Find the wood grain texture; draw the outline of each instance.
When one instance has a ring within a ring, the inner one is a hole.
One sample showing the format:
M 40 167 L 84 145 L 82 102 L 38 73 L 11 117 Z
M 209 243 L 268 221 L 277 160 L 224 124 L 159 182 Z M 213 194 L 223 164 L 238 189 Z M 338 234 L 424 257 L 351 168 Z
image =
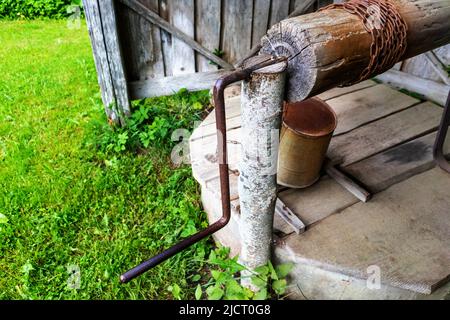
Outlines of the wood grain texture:
M 388 84 L 396 88 L 401 89 L 405 89 L 411 92 L 417 93 L 421 95 L 428 100 L 433 101 L 443 106 L 446 102 L 448 95 L 449 90 L 450 92 L 450 86 L 430 80 L 423 79 L 401 71 L 390 70 L 376 77 L 376 78 L 384 83 Z
M 173 59 L 172 54 L 172 35 L 167 31 L 163 29 L 160 29 L 161 37 L 161 46 L 163 58 L 165 74 L 166 77 L 173 76 L 172 67 L 172 63 Z M 170 8 L 171 0 L 159 0 L 159 14 L 161 18 L 170 23 Z
M 253 0 L 226 0 L 223 5 L 224 10 L 223 14 L 224 26 L 222 38 L 222 49 L 225 53 L 225 58 L 228 62 L 233 63 L 245 56 L 247 52 L 251 49 L 251 40 L 252 24 L 251 24 L 253 13 Z
M 270 19 L 269 24 L 269 28 L 289 16 L 289 1 L 283 0 L 272 0 L 271 7 Z
M 253 47 L 260 44 L 262 38 L 266 33 L 268 29 L 270 14 L 271 0 L 254 0 L 254 9 L 252 23 L 252 41 L 251 46 Z
M 450 232 L 450 199 L 447 194 L 450 189 L 450 178 L 439 169 L 434 169 L 409 179 L 375 196 L 371 202 L 365 204 L 359 203 L 350 207 L 339 214 L 330 217 L 302 235 L 291 235 L 286 241 L 286 248 L 290 253 L 290 258 L 299 263 L 311 265 L 330 271 L 365 279 L 369 276 L 367 268 L 374 265 L 379 267 L 381 272 L 381 283 L 425 294 L 429 294 L 450 279 Z
M 284 34 L 280 34 L 278 24 L 269 30 L 268 37 L 263 43 L 262 53 L 290 56 L 298 55 L 290 61 L 289 71 L 290 78 L 287 96 L 287 101 L 300 101 L 349 81 L 357 81 L 360 75 L 369 63 L 371 41 L 371 37 L 365 29 L 361 20 L 355 15 L 339 9 L 322 11 L 281 21 Z M 404 57 L 398 57 L 399 60 L 417 55 L 439 47 L 450 42 L 450 21 L 448 17 L 450 13 L 450 0 L 437 1 L 421 0 L 397 0 L 399 12 L 408 24 L 407 49 Z
M 190 74 L 186 74 L 150 80 L 132 82 L 129 84 L 130 90 L 130 97 L 133 99 L 142 99 L 147 97 L 151 97 L 171 95 L 177 92 L 183 87 L 189 91 L 196 91 L 210 89 L 218 79 L 228 73 L 230 71 L 221 70 L 201 73 Z
M 199 43 L 212 52 L 215 50 L 220 48 L 221 20 L 221 0 L 196 0 L 196 39 Z M 196 55 L 197 67 L 197 72 L 217 71 L 217 65 L 210 63 L 210 60 L 197 53 Z
M 106 114 L 109 120 L 116 123 L 119 122 L 119 116 L 115 107 L 113 106 L 115 102 L 114 90 L 110 70 L 103 32 L 98 1 L 93 1 L 83 0 L 86 20 L 92 47 L 99 85 L 101 90 L 102 100 Z
M 327 100 L 327 103 L 331 106 L 338 116 L 338 125 L 335 131 L 335 135 L 339 135 L 350 131 L 365 124 L 402 110 L 420 102 L 420 100 L 413 98 L 388 87 L 384 85 L 378 85 L 357 91 L 350 95 L 346 95 Z
M 195 34 L 194 15 L 194 0 L 177 0 L 172 3 L 171 19 L 173 26 L 184 32 L 188 37 L 194 38 Z M 187 74 L 196 72 L 195 55 L 194 50 L 182 40 L 175 37 L 172 41 L 172 48 L 173 52 L 172 55 L 177 57 L 172 62 L 172 74 L 175 75 Z
M 106 0 L 101 2 L 100 13 L 103 32 L 109 67 L 109 73 L 110 71 L 114 91 L 116 110 L 121 124 L 125 125 L 127 116 L 131 115 L 130 104 L 128 93 L 128 86 L 124 68 L 123 58 L 118 33 L 116 17 L 116 9 L 113 0 Z
M 373 192 L 380 192 L 395 184 L 405 180 L 413 176 L 433 168 L 435 164 L 433 157 L 433 147 L 436 137 L 436 133 L 432 133 L 385 151 L 379 154 L 373 156 L 367 159 L 356 163 L 345 168 L 346 171 L 365 185 Z M 450 155 L 450 149 L 445 154 Z
M 344 167 L 395 146 L 435 130 L 438 126 L 442 113 L 442 109 L 436 105 L 429 102 L 426 102 L 390 116 L 379 120 L 356 129 L 346 134 L 338 136 L 332 139 L 328 154 L 331 159 L 342 161 L 341 166 Z
M 371 80 L 367 80 L 354 85 L 349 87 L 337 87 L 318 95 L 317 97 L 325 101 L 338 97 L 366 88 L 375 86 L 377 83 Z

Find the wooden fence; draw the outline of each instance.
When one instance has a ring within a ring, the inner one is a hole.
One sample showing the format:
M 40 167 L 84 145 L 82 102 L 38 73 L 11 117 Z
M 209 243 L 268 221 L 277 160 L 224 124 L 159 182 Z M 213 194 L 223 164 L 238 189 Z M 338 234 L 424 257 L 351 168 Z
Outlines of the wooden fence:
M 103 101 L 110 121 L 124 123 L 125 117 L 130 114 L 130 101 L 154 96 L 169 95 L 183 88 L 190 90 L 198 90 L 210 88 L 216 79 L 240 59 L 246 56 L 253 47 L 258 44 L 269 28 L 293 12 L 311 12 L 334 1 L 308 0 L 83 0 Z M 413 61 L 404 63 L 403 68 L 413 73 L 424 75 L 419 63 Z M 434 73 L 432 77 L 441 77 Z

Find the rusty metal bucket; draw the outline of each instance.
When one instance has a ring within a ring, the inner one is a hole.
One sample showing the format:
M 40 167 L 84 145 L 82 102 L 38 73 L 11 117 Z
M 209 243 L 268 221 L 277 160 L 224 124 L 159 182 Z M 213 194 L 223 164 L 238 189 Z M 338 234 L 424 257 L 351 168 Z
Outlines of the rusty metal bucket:
M 317 98 L 313 98 L 302 102 L 292 103 L 286 103 L 284 109 L 279 151 L 278 174 L 278 184 L 288 187 L 295 188 L 305 188 L 312 185 L 320 178 L 320 174 L 333 133 L 337 125 L 337 118 L 335 113 L 330 106 L 323 101 Z

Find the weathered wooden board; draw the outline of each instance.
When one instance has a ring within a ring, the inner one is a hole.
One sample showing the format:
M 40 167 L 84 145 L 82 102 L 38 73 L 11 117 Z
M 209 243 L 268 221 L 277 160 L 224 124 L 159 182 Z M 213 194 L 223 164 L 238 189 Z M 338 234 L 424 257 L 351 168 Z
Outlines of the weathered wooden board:
M 338 87 L 325 92 L 317 96 L 319 98 L 326 101 L 331 99 L 351 93 L 359 90 L 377 85 L 377 83 L 371 80 L 368 80 L 364 81 L 349 87 Z
M 279 194 L 280 199 L 295 213 L 306 226 L 310 226 L 315 223 L 352 205 L 360 201 L 333 180 L 327 177 L 324 177 L 317 183 L 311 187 L 302 190 L 290 189 Z
M 283 0 L 272 0 L 271 6 L 271 10 L 269 26 L 270 27 L 274 25 L 287 17 L 289 13 L 289 5 L 290 5 L 289 1 Z
M 450 188 L 450 178 L 439 169 L 434 169 L 409 179 L 375 196 L 371 202 L 365 204 L 359 203 L 346 209 L 340 214 L 329 217 L 309 231 L 301 235 L 291 235 L 286 240 L 286 248 L 289 252 L 293 261 L 319 267 L 323 269 L 364 279 L 369 276 L 367 267 L 378 266 L 381 272 L 381 283 L 425 294 L 430 294 L 450 278 L 450 198 L 447 193 Z
M 172 35 L 167 31 L 161 29 L 161 43 L 163 59 L 165 72 L 165 76 L 170 77 L 168 76 L 173 76 L 172 67 L 172 63 L 173 59 L 172 54 Z M 159 13 L 160 17 L 170 23 L 170 14 L 171 10 L 170 8 L 171 0 L 159 0 Z
M 216 136 L 217 132 L 216 126 L 215 123 L 211 123 L 213 124 L 205 125 L 201 126 L 195 130 L 190 139 L 191 142 L 201 139 L 205 139 L 212 136 Z M 241 119 L 240 115 L 227 119 L 227 130 L 233 130 L 241 127 Z
M 183 31 L 187 35 L 193 38 L 195 34 L 194 13 L 195 10 L 194 5 L 194 0 L 178 0 L 173 2 L 172 1 L 171 12 L 171 20 L 174 26 Z M 172 40 L 172 49 L 173 51 L 172 56 L 177 58 L 172 60 L 173 75 L 177 75 L 194 73 L 196 72 L 195 55 L 194 50 L 187 44 L 183 41 L 175 37 Z
M 417 93 L 421 95 L 428 100 L 436 102 L 441 105 L 445 105 L 448 95 L 449 90 L 450 92 L 450 86 L 430 80 L 423 79 L 409 74 L 404 72 L 394 70 L 390 70 L 378 76 L 377 75 L 377 79 L 394 87 L 400 89 L 405 89 L 411 92 Z
M 102 31 L 102 23 L 100 17 L 100 10 L 98 5 L 98 1 L 91 1 L 83 0 L 84 9 L 88 27 L 96 68 L 98 80 L 101 90 L 102 99 L 108 119 L 110 119 L 115 122 L 118 121 L 118 117 L 117 110 L 111 108 L 115 101 L 114 90 L 110 70 L 103 32 Z
M 335 135 L 339 135 L 350 131 L 365 124 L 402 110 L 420 102 L 420 100 L 416 99 L 383 85 L 378 85 L 367 88 L 355 92 L 350 95 L 342 96 L 332 99 L 326 101 L 331 106 L 338 116 L 338 125 L 335 131 Z
M 131 99 L 142 99 L 147 97 L 151 97 L 171 95 L 178 92 L 182 88 L 186 89 L 189 91 L 196 91 L 210 89 L 220 77 L 228 73 L 228 71 L 222 70 L 193 74 L 186 74 L 175 76 L 142 81 L 137 81 L 129 83 L 130 95 Z
M 121 38 L 121 44 L 123 52 L 126 72 L 128 81 L 140 81 L 160 77 L 164 77 L 164 62 L 162 57 L 161 38 L 160 29 L 152 24 L 124 5 L 118 2 L 119 7 L 118 14 L 118 22 L 121 27 L 119 30 Z M 158 0 L 142 0 L 139 2 L 157 14 L 159 11 Z
M 233 118 L 237 116 L 240 116 L 241 108 L 240 101 L 240 96 L 236 96 L 225 101 L 226 114 L 226 118 L 228 119 Z M 215 113 L 213 112 L 212 111 L 202 123 L 201 126 L 207 126 L 213 124 L 215 124 Z
M 105 44 L 114 92 L 115 100 L 117 107 L 117 112 L 121 122 L 124 126 L 126 120 L 125 118 L 131 114 L 130 107 L 130 103 L 128 93 L 128 86 L 125 73 L 123 57 L 119 40 L 116 16 L 117 18 L 115 5 L 113 0 L 103 0 L 100 9 L 100 13 L 104 38 Z
M 349 166 L 344 170 L 367 186 L 373 192 L 379 192 L 386 189 L 394 184 L 407 179 L 413 176 L 433 168 L 435 165 L 433 157 L 433 147 L 437 133 L 432 133 L 383 152 L 367 159 Z M 447 156 L 450 152 L 448 149 Z
M 253 47 L 260 44 L 261 38 L 265 35 L 268 28 L 269 21 L 270 15 L 271 0 L 254 0 L 254 10 L 252 24 L 253 24 L 252 31 L 252 42 L 251 46 Z
M 426 102 L 364 126 L 356 129 L 346 134 L 338 136 L 332 139 L 328 154 L 331 159 L 338 161 L 342 161 L 342 166 L 344 167 L 395 146 L 430 132 L 438 127 L 442 113 L 442 108 L 429 102 Z
M 222 37 L 222 49 L 225 54 L 225 60 L 232 63 L 245 56 L 247 52 L 251 49 L 251 40 L 253 8 L 253 0 L 226 0 L 223 6 L 224 10 L 223 17 L 225 26 Z
M 221 0 L 196 0 L 196 40 L 207 49 L 213 52 L 215 50 L 220 48 L 221 18 Z M 204 72 L 218 70 L 217 65 L 210 63 L 210 60 L 197 53 L 196 55 L 197 63 L 197 72 Z
M 433 67 L 428 60 L 424 54 L 415 57 L 410 59 L 405 60 L 402 67 L 402 71 L 418 77 L 439 82 L 442 82 L 441 77 L 435 71 Z

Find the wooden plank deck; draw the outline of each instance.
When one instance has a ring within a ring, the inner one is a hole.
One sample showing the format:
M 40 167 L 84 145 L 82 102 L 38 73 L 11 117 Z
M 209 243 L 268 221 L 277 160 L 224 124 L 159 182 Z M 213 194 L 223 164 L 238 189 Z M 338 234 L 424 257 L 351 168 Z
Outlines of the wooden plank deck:
M 450 200 L 445 198 L 449 191 L 450 177 L 437 169 L 433 169 L 432 147 L 442 112 L 442 108 L 430 102 L 423 102 L 370 80 L 351 87 L 334 89 L 320 95 L 336 111 L 339 124 L 331 143 L 328 156 L 339 163 L 342 170 L 356 179 L 377 195 L 368 205 L 362 203 L 326 175 L 312 187 L 300 190 L 288 189 L 279 193 L 279 197 L 291 211 L 299 217 L 308 230 L 302 235 L 298 235 L 280 218 L 276 217 L 274 224 L 275 231 L 285 236 L 286 245 L 284 249 L 293 260 L 362 279 L 368 261 L 381 264 L 385 276 L 383 280 L 390 286 L 411 290 L 421 294 L 429 294 L 445 282 L 450 274 L 449 252 L 450 234 L 450 222 L 438 222 L 450 218 Z M 206 208 L 216 207 L 220 200 L 218 167 L 216 161 L 216 139 L 215 118 L 212 112 L 194 132 L 191 138 L 191 158 L 194 175 L 207 195 L 202 198 Z M 234 219 L 233 232 L 223 232 L 220 241 L 233 246 L 240 242 L 236 233 L 239 217 L 239 198 L 237 187 L 240 152 L 240 97 L 234 97 L 226 101 L 232 208 Z M 372 225 L 352 231 L 353 220 L 362 226 L 366 223 Z M 409 228 L 410 219 L 420 220 L 420 226 Z M 425 258 L 424 262 L 408 269 L 408 264 L 416 263 L 420 258 L 419 254 Z M 356 237 L 348 246 L 343 245 L 348 237 Z M 340 259 L 340 255 L 347 252 L 349 257 Z M 358 241 L 363 235 L 368 237 L 367 241 Z M 426 272 L 427 264 L 431 273 Z M 427 234 L 419 234 L 426 229 Z M 397 245 L 403 249 L 397 251 Z M 433 186 L 434 179 L 438 185 Z

